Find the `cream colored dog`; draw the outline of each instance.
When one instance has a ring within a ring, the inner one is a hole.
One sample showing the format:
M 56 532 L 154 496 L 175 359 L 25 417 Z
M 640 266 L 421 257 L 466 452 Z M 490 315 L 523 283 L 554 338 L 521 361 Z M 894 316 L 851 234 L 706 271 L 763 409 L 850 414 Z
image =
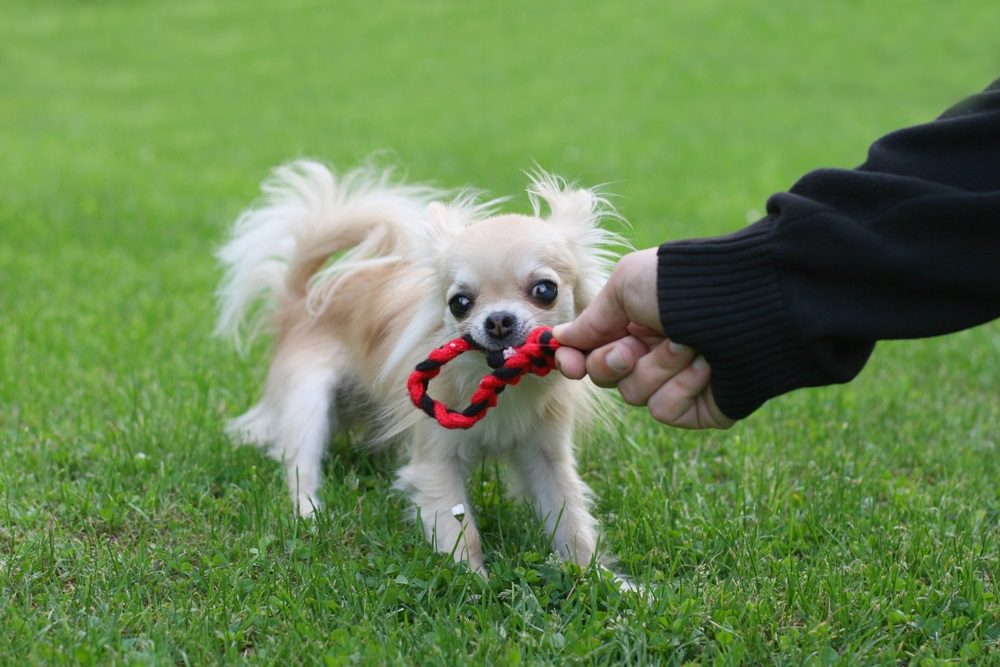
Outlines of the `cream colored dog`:
M 411 405 L 405 387 L 408 374 L 433 348 L 467 333 L 488 351 L 519 345 L 533 328 L 571 320 L 597 293 L 615 256 L 606 248 L 621 243 L 617 236 L 599 226 L 602 217 L 615 214 L 592 190 L 572 188 L 553 176 L 538 172 L 528 188 L 534 215 L 493 215 L 494 202 L 480 205 L 469 192 L 442 203 L 447 194 L 428 187 L 392 184 L 387 176 L 366 168 L 338 177 L 317 162 L 301 161 L 277 169 L 263 185 L 264 199 L 237 219 L 230 241 L 217 253 L 228 270 L 218 293 L 220 313 L 217 331 L 240 345 L 264 328 L 277 336 L 261 402 L 230 423 L 229 432 L 240 441 L 259 445 L 285 464 L 292 499 L 301 514 L 310 515 L 319 505 L 321 460 L 331 435 L 345 419 L 367 423 L 372 446 L 400 443 L 405 463 L 398 473 L 397 487 L 408 492 L 432 544 L 485 575 L 484 557 L 465 486 L 471 471 L 485 455 L 507 460 L 517 489 L 531 497 L 560 555 L 586 566 L 595 557 L 596 523 L 588 509 L 588 489 L 574 468 L 574 426 L 594 409 L 592 385 L 567 380 L 555 372 L 544 378 L 529 376 L 502 396 L 498 407 L 470 431 L 448 431 Z M 447 366 L 430 387 L 436 399 L 462 407 L 488 369 L 481 354 L 466 354 Z

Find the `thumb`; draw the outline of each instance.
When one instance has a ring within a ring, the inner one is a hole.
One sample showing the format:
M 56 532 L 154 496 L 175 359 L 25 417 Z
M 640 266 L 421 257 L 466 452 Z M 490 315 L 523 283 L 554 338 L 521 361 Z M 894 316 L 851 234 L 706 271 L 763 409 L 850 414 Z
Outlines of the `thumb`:
M 628 325 L 633 322 L 655 331 L 661 331 L 657 297 L 657 248 L 651 248 L 630 253 L 621 259 L 604 286 L 592 303 L 587 306 L 573 322 L 557 326 L 552 333 L 560 343 L 582 350 L 591 350 L 629 335 Z
M 587 351 L 628 335 L 627 327 L 630 319 L 621 301 L 615 280 L 609 280 L 596 297 L 579 315 L 574 321 L 558 325 L 553 329 L 553 335 L 561 344 Z

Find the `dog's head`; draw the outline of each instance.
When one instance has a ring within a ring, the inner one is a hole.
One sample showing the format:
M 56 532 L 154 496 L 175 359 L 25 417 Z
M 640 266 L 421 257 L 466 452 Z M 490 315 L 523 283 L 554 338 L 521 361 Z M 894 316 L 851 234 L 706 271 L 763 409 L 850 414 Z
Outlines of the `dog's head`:
M 618 236 L 600 227 L 601 218 L 614 214 L 605 201 L 591 190 L 574 188 L 551 176 L 539 173 L 528 190 L 535 215 L 498 215 L 477 219 L 466 205 L 431 204 L 427 210 L 427 233 L 420 251 L 433 272 L 436 283 L 433 292 L 448 335 L 470 335 L 482 348 L 495 351 L 522 344 L 530 331 L 540 325 L 550 326 L 573 319 L 596 294 L 605 281 L 613 255 L 608 246 L 618 243 Z M 546 203 L 549 211 L 543 216 L 541 201 Z

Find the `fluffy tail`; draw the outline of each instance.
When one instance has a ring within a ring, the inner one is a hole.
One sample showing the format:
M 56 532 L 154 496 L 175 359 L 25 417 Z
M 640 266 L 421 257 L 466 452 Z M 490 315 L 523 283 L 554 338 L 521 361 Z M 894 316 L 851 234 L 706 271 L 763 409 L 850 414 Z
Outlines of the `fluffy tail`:
M 262 185 L 263 197 L 257 205 L 242 213 L 234 224 L 231 238 L 216 254 L 227 270 L 217 293 L 219 313 L 215 334 L 232 340 L 242 352 L 259 332 L 272 328 L 274 311 L 289 300 L 304 299 L 312 312 L 319 312 L 341 276 L 353 269 L 398 259 L 409 250 L 409 241 L 429 202 L 443 197 L 448 193 L 424 186 L 395 185 L 389 182 L 390 173 L 365 167 L 338 176 L 318 162 L 300 160 L 276 169 Z

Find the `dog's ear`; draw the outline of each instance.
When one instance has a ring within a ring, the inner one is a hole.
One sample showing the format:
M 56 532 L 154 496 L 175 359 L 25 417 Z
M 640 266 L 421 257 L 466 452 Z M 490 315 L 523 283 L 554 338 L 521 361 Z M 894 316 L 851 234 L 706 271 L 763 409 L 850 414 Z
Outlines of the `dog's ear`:
M 464 226 L 461 210 L 439 201 L 429 203 L 425 210 L 423 224 L 418 227 L 414 240 L 414 258 L 419 262 L 435 268 L 446 254 L 450 239 Z
M 544 201 L 549 211 L 545 219 L 554 224 L 566 225 L 582 233 L 599 225 L 601 216 L 599 210 L 603 201 L 593 190 L 576 187 L 557 176 L 539 170 L 530 174 L 532 181 L 528 188 L 528 193 L 536 217 L 543 217 L 541 202 Z
M 581 188 L 567 182 L 562 178 L 539 169 L 528 174 L 531 179 L 528 192 L 535 216 L 558 228 L 574 254 L 579 270 L 579 282 L 575 290 L 575 305 L 578 312 L 592 300 L 606 281 L 611 269 L 619 254 L 615 249 L 629 246 L 620 235 L 602 227 L 602 220 L 609 219 L 623 222 L 613 207 L 598 189 Z M 548 209 L 548 214 L 543 216 L 542 201 Z

